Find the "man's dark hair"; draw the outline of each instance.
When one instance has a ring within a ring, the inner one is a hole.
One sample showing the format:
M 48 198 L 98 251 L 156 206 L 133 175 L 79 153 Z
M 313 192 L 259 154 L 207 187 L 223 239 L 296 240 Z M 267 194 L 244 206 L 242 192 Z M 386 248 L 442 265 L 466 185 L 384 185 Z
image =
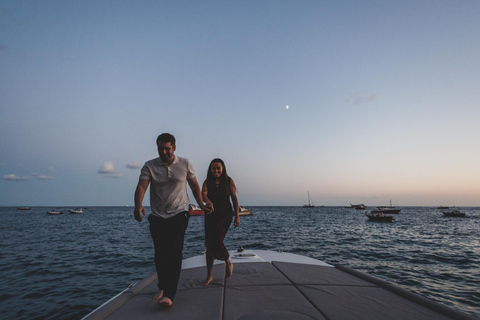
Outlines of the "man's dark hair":
M 170 142 L 172 146 L 174 146 L 176 145 L 176 141 L 175 137 L 171 134 L 167 133 L 163 133 L 157 137 L 156 143 L 162 142 L 166 143 Z

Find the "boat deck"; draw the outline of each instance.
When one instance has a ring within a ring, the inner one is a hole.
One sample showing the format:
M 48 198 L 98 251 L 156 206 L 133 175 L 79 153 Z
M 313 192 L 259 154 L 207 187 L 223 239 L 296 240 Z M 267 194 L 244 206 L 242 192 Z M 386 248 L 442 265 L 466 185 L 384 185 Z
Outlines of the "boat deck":
M 234 267 L 233 275 L 224 281 L 225 268 L 223 263 L 214 265 L 214 282 L 207 286 L 202 284 L 206 275 L 205 266 L 195 266 L 198 259 L 205 259 L 201 256 L 189 261 L 185 260 L 174 305 L 169 308 L 160 307 L 152 297 L 156 292 L 156 273 L 151 275 L 123 292 L 83 319 L 243 319 L 273 319 L 277 320 L 288 319 L 356 319 L 423 319 L 474 319 L 473 317 L 402 289 L 382 280 L 342 266 L 333 267 L 320 261 L 308 258 L 304 261 L 294 263 L 290 262 L 251 260 L 243 262 L 241 258 L 231 257 Z

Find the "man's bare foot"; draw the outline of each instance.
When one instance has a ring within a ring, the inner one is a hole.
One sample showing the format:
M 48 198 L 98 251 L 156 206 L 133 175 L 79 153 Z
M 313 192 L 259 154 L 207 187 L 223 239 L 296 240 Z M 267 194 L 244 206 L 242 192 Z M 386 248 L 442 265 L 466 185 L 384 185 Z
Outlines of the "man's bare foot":
M 163 296 L 163 290 L 159 290 L 152 298 L 152 299 L 157 300 L 161 299 Z
M 204 285 L 208 285 L 213 281 L 213 277 L 212 276 L 208 276 L 210 277 L 207 277 L 206 282 L 205 280 Z
M 173 303 L 170 298 L 166 297 L 164 297 L 158 301 L 158 303 L 159 305 L 164 307 L 168 307 L 172 306 Z
M 229 261 L 227 261 L 226 264 L 225 275 L 225 279 L 229 278 L 233 273 L 233 264 Z

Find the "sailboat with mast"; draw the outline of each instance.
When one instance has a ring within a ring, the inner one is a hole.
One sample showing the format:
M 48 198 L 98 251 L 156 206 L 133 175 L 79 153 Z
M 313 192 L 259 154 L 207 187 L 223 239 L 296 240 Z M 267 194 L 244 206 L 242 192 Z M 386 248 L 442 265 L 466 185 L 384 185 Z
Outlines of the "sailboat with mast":
M 309 191 L 307 192 L 308 198 L 308 206 L 307 204 L 303 205 L 303 208 L 314 208 L 314 204 L 313 201 L 310 196 Z
M 381 206 L 377 207 L 377 210 L 373 210 L 372 212 L 379 212 L 391 214 L 396 214 L 400 213 L 401 209 L 399 209 L 394 206 L 392 206 L 392 202 L 390 198 L 390 206 Z

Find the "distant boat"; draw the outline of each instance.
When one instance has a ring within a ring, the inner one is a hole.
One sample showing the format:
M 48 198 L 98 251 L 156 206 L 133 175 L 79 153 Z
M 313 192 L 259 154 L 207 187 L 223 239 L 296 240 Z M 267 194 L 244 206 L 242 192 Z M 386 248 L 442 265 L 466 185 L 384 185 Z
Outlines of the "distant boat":
M 195 216 L 201 216 L 205 214 L 203 210 L 197 206 L 193 204 L 190 204 L 189 207 L 189 214 Z M 250 215 L 253 210 L 254 209 L 248 209 L 242 206 L 239 206 L 239 215 L 242 216 Z
M 372 213 L 367 213 L 366 215 L 369 219 L 369 221 L 384 222 L 391 222 L 394 220 L 392 216 L 385 215 L 381 212 L 370 212 Z
M 443 212 L 442 213 L 447 217 L 465 217 L 466 214 L 465 213 L 460 211 L 456 209 L 451 210 L 453 211 Z
M 189 207 L 189 214 L 192 215 L 204 215 L 204 211 L 200 208 L 197 206 L 193 204 L 190 204 Z
M 373 210 L 372 212 L 381 212 L 385 214 L 396 214 L 400 213 L 401 209 L 397 209 L 396 207 L 392 206 L 392 203 L 390 198 L 390 206 L 381 206 L 377 207 L 377 210 Z
M 80 208 L 78 208 L 74 210 L 70 209 L 68 211 L 72 214 L 79 214 L 83 213 L 83 210 Z
M 32 210 L 30 209 L 32 208 L 28 207 L 24 206 L 26 207 L 20 207 L 16 209 L 18 210 Z
M 345 207 L 348 208 L 359 210 L 361 210 L 366 209 L 367 205 L 366 207 L 363 203 L 357 204 L 355 205 L 350 203 L 350 207 Z
M 64 213 L 61 211 L 59 211 L 55 209 L 54 209 L 50 211 L 47 211 L 47 214 L 50 215 L 59 215 Z
M 449 207 L 447 206 L 441 206 L 437 207 L 437 209 L 449 209 Z
M 242 206 L 239 206 L 239 215 L 242 216 L 250 215 L 253 209 L 248 209 Z
M 307 204 L 303 205 L 303 208 L 314 208 L 314 206 L 313 199 L 312 201 L 310 196 L 309 191 L 307 192 L 308 198 L 308 206 Z

